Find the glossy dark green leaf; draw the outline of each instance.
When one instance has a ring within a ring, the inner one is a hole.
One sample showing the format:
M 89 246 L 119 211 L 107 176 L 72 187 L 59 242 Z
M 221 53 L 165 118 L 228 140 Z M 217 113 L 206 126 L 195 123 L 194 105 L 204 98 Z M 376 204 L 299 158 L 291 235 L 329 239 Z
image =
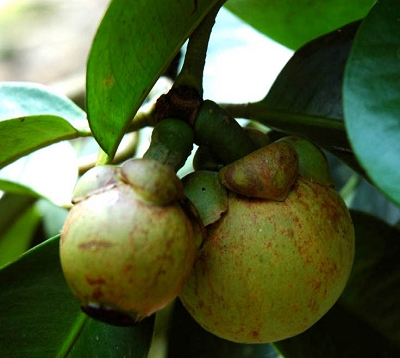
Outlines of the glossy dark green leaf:
M 333 153 L 360 173 L 363 172 L 352 154 L 345 130 L 342 107 L 342 85 L 345 66 L 353 40 L 360 22 L 354 22 L 308 43 L 297 51 L 282 70 L 265 98 L 259 102 L 248 104 L 248 118 L 256 120 L 268 126 L 287 133 L 302 136 Z
M 42 358 L 66 357 L 75 349 L 77 353 L 92 350 L 91 355 L 80 355 L 86 357 L 144 357 L 143 352 L 147 350 L 151 337 L 151 331 L 147 325 L 140 325 L 126 330 L 108 326 L 98 323 L 89 323 L 90 319 L 81 312 L 77 301 L 70 291 L 63 277 L 59 260 L 59 235 L 36 247 L 25 254 L 18 260 L 0 269 L 0 305 L 1 309 L 0 322 L 0 357 L 23 358 L 27 357 Z M 115 355 L 108 355 L 111 347 L 120 347 L 120 351 L 113 351 Z M 99 341 L 97 345 L 93 345 L 95 341 Z M 90 335 L 93 329 L 94 336 Z
M 383 337 L 400 347 L 400 307 L 398 303 L 400 299 L 400 231 L 371 215 L 356 211 L 352 211 L 352 218 L 354 223 L 356 236 L 356 245 L 355 260 L 349 281 L 340 299 L 342 305 L 372 327 Z
M 356 316 L 348 312 L 337 303 L 325 316 L 314 325 L 306 331 L 298 336 L 275 343 L 276 348 L 282 353 L 285 358 L 303 358 L 320 357 L 327 358 L 350 357 L 396 357 L 400 355 L 400 350 L 392 344 L 386 340 L 377 332 L 366 323 Z
M 78 138 L 80 133 L 65 119 L 54 115 L 32 115 L 34 116 L 21 117 L 0 121 L 0 168 L 1 168 L 26 155 L 36 150 L 57 142 L 64 140 Z
M 22 117 L 33 115 L 44 115 L 42 114 L 55 115 L 70 120 L 81 120 L 86 119 L 86 114 L 73 102 L 65 96 L 57 93 L 53 91 L 48 87 L 39 84 L 27 82 L 2 82 L 0 85 L 0 120 Z
M 343 92 L 345 119 L 347 131 L 355 153 L 359 161 L 374 184 L 396 203 L 400 205 L 400 173 L 399 169 L 400 165 L 400 102 L 399 98 L 400 88 L 400 50 L 399 46 L 400 36 L 400 3 L 392 0 L 378 1 L 361 25 L 354 42 L 346 69 Z
M 56 237 L 31 250 L 15 262 L 3 268 L 0 272 L 0 305 L 2 313 L 0 317 L 0 356 L 27 357 L 56 357 L 60 349 L 71 333 L 71 328 L 81 314 L 80 309 L 65 282 L 63 278 L 58 256 L 58 242 L 60 238 Z
M 146 358 L 149 350 L 151 341 L 154 324 L 154 315 L 141 322 L 139 326 L 135 327 L 115 327 L 90 319 L 88 321 L 72 349 L 68 355 L 68 358 L 101 358 L 105 357 L 110 358 L 118 358 L 122 357 L 133 358 Z
M 312 1 L 308 0 L 229 0 L 225 6 L 238 16 L 261 32 L 278 42 L 292 49 L 297 49 L 309 41 L 317 37 L 334 30 L 348 23 L 364 17 L 374 2 L 373 0 L 326 0 L 322 1 L 316 0 Z
M 89 120 L 94 136 L 104 151 L 113 156 L 127 126 L 157 79 L 163 72 L 178 52 L 186 39 L 197 26 L 217 0 L 169 1 L 158 1 L 136 0 L 134 6 L 130 0 L 113 0 L 110 5 L 99 27 L 90 52 L 87 69 L 87 107 Z
M 262 102 L 268 108 L 312 115 L 337 120 L 343 120 L 342 97 L 341 91 L 345 66 L 352 44 L 360 24 L 358 20 L 308 43 L 295 52 L 276 79 L 273 85 Z
M 181 304 L 178 299 L 175 303 L 171 321 L 168 332 L 168 357 L 179 358 L 203 358 L 207 357 L 218 358 L 222 357 L 237 358 L 277 358 L 278 354 L 272 346 L 268 344 L 241 344 L 228 341 L 220 338 L 208 332 L 198 325 Z

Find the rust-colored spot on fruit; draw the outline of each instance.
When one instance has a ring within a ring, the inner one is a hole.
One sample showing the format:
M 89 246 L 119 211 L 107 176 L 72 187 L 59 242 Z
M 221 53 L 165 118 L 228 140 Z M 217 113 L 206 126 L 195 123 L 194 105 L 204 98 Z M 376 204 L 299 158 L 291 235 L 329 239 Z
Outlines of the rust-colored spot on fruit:
M 107 282 L 102 278 L 99 278 L 93 279 L 89 277 L 86 276 L 85 278 L 89 285 L 93 286 L 98 285 L 103 285 Z
M 98 301 L 100 301 L 102 299 L 103 295 L 103 293 L 100 287 L 97 287 L 93 292 L 92 296 L 93 300 Z
M 133 267 L 130 263 L 128 266 L 127 264 L 124 268 L 125 273 L 130 273 L 132 270 Z

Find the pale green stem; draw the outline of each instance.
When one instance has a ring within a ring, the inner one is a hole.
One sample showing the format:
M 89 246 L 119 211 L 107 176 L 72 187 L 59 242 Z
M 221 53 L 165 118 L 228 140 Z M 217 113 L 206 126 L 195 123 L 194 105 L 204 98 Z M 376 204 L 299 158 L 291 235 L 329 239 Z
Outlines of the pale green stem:
M 104 165 L 111 163 L 112 159 L 109 155 L 100 148 L 99 151 L 96 163 L 95 165 L 97 166 Z
M 210 37 L 215 21 L 217 15 L 221 7 L 222 7 L 226 0 L 218 2 L 210 11 L 189 38 L 186 54 L 182 68 L 175 81 L 173 87 L 187 86 L 196 90 L 201 97 L 203 93 L 203 74 L 207 50 Z

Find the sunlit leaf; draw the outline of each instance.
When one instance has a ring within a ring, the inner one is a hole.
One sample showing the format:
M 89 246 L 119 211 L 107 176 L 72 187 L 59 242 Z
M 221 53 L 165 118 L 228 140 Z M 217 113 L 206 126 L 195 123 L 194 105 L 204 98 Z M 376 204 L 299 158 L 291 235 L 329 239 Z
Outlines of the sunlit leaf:
M 86 113 L 64 95 L 56 93 L 48 87 L 39 84 L 27 82 L 0 82 L 0 120 L 24 117 L 34 115 L 44 115 L 44 114 L 57 116 L 69 120 L 86 119 Z
M 343 93 L 346 128 L 356 156 L 374 184 L 396 203 L 400 205 L 400 169 L 400 103 L 399 97 L 400 89 L 400 68 L 399 35 L 400 3 L 388 0 L 382 0 L 377 3 L 362 23 L 353 44 L 345 74 Z
M 157 1 L 137 0 L 133 6 L 130 0 L 113 0 L 110 5 L 99 27 L 90 52 L 87 69 L 87 108 L 90 125 L 96 139 L 100 145 L 109 155 L 113 156 L 127 126 L 157 79 L 162 73 L 178 52 L 186 39 L 197 26 L 217 0 L 185 1 L 174 0 L 166 1 Z
M 59 260 L 59 237 L 57 236 L 36 247 L 25 254 L 18 260 L 0 269 L 0 305 L 1 309 L 0 322 L 1 331 L 0 338 L 0 357 L 22 357 L 43 358 L 66 357 L 72 352 L 76 352 L 75 357 L 144 357 L 151 339 L 151 322 L 131 328 L 120 328 L 110 327 L 102 323 L 93 322 L 80 311 L 78 302 L 69 289 L 64 279 Z
M 39 196 L 45 197 L 58 205 L 66 205 L 70 204 L 71 197 L 78 175 L 77 153 L 69 142 L 63 141 L 42 149 L 23 157 L 3 168 L 0 172 L 0 190 L 3 190 L 1 184 L 13 182 L 17 185 L 7 185 L 3 188 L 9 190 L 14 193 L 18 193 L 23 185 L 27 192 L 35 193 Z
M 0 180 L 0 190 L 6 192 L 34 197 L 38 197 L 37 198 L 41 197 L 41 195 L 35 191 L 30 188 L 15 182 L 7 180 L 1 179 Z
M 26 155 L 36 150 L 57 142 L 64 140 L 78 138 L 80 133 L 67 121 L 63 118 L 51 115 L 35 115 L 33 116 L 21 117 L 0 121 L 0 169 L 25 155 Z
M 2 82 L 0 86 L 0 168 L 7 167 L 0 171 L 0 190 L 21 193 L 21 189 L 27 195 L 45 196 L 51 200 L 60 204 L 69 202 L 70 193 L 77 177 L 76 160 L 76 154 L 67 143 L 60 143 L 50 149 L 53 158 L 44 157 L 45 150 L 38 150 L 51 144 L 80 136 L 77 129 L 70 122 L 77 120 L 85 120 L 86 114 L 68 98 L 54 92 L 49 88 L 38 84 L 22 82 Z
M 229 0 L 225 6 L 231 11 L 261 32 L 278 42 L 292 49 L 297 49 L 309 41 L 317 37 L 334 30 L 346 24 L 364 17 L 374 2 L 374 0 L 326 0 L 322 1 L 316 0 L 312 1 L 308 0 Z

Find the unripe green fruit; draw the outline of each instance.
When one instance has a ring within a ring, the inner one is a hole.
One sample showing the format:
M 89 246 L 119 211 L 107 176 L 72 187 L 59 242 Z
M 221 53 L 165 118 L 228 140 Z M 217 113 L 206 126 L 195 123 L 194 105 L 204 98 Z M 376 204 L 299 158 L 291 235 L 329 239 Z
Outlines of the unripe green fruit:
M 162 308 L 178 295 L 191 271 L 200 241 L 197 235 L 202 235 L 198 229 L 194 230 L 191 221 L 178 201 L 172 200 L 167 203 L 163 201 L 162 206 L 141 198 L 143 187 L 137 192 L 125 176 L 124 180 L 86 197 L 72 208 L 63 227 L 60 244 L 60 255 L 62 268 L 68 284 L 79 300 L 84 311 L 94 318 L 116 325 L 129 325 L 134 324 Z M 94 185 L 100 181 L 95 175 Z M 157 172 L 152 172 L 151 176 L 156 176 Z M 131 180 L 135 173 L 130 172 Z M 148 190 L 153 194 L 158 191 Z
M 333 187 L 333 182 L 326 157 L 322 150 L 304 138 L 293 136 L 286 136 L 276 142 L 277 143 L 290 143 L 299 155 L 299 175 L 306 179 L 310 180 L 310 181 Z
M 301 333 L 321 318 L 334 304 L 343 290 L 351 270 L 354 252 L 354 231 L 349 213 L 340 196 L 331 188 L 299 178 L 286 199 L 282 202 L 256 199 L 229 193 L 228 212 L 218 221 L 207 227 L 208 235 L 203 244 L 191 275 L 180 295 L 181 301 L 197 322 L 213 334 L 232 341 L 244 343 L 264 343 L 278 341 Z

